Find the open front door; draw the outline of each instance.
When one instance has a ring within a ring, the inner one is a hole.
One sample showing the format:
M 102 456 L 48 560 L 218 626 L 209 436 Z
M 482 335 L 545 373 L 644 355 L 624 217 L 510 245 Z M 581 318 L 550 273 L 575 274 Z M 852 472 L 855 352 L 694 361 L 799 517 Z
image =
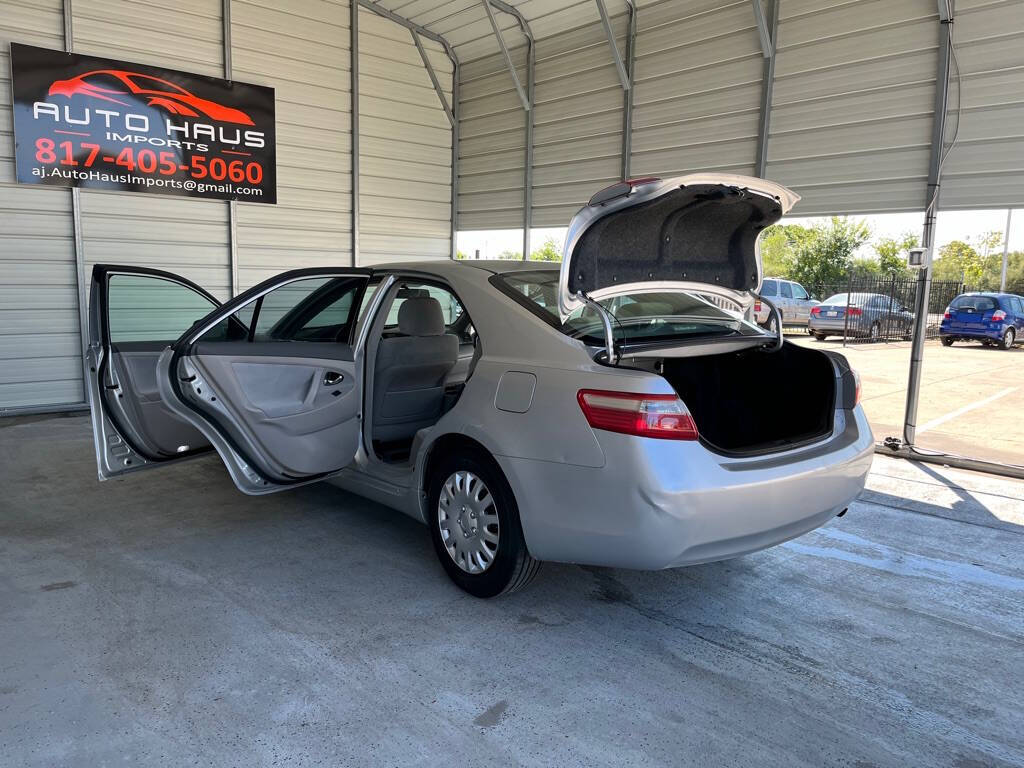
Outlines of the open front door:
M 174 274 L 143 268 L 96 265 L 92 276 L 89 339 L 86 361 L 90 375 L 90 403 L 99 478 L 103 480 L 128 472 L 152 467 L 209 451 L 210 445 L 200 432 L 172 412 L 159 396 L 156 375 L 159 354 L 196 321 L 220 305 L 218 301 L 200 287 Z
M 262 283 L 201 319 L 160 356 L 156 377 L 162 400 L 178 417 L 192 426 L 217 450 L 238 488 L 247 494 L 265 494 L 329 476 L 352 462 L 360 444 L 365 328 L 357 339 L 356 328 L 370 271 L 350 268 L 301 270 L 285 273 Z M 379 290 L 365 311 L 370 316 L 383 295 Z

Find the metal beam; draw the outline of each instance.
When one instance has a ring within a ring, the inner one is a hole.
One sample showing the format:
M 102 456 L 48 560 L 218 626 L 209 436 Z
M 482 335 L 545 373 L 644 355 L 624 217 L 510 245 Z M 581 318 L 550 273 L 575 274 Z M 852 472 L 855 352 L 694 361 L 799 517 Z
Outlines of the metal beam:
M 237 239 L 237 208 L 236 201 L 232 200 L 228 202 L 229 269 L 230 273 L 230 293 L 232 298 L 238 295 L 240 291 Z M 222 0 L 222 18 L 223 66 L 225 79 L 229 81 L 233 80 L 232 47 L 232 32 L 231 9 L 232 0 Z
M 444 48 L 449 58 L 455 61 L 456 57 L 453 49 L 449 42 L 442 36 L 434 32 L 376 4 L 371 0 L 356 0 L 358 5 L 378 15 L 415 32 L 422 37 L 438 43 Z
M 916 425 L 929 305 L 932 267 L 934 252 L 935 230 L 941 183 L 941 174 L 944 151 L 949 92 L 952 46 L 953 0 L 939 0 L 939 44 L 933 124 L 922 245 L 926 249 L 925 266 L 919 271 L 915 310 L 914 332 L 909 373 L 903 436 L 903 445 L 913 448 L 916 440 Z
M 85 362 L 88 349 L 89 329 L 87 282 L 85 266 L 84 241 L 82 223 L 80 189 L 74 186 L 71 190 L 71 206 L 73 230 L 73 242 L 78 308 L 78 315 L 81 355 L 80 360 L 83 390 L 82 400 L 88 404 L 90 387 L 88 368 Z M 66 52 L 72 53 L 74 45 L 72 0 L 63 0 L 62 6 L 64 47 Z M 61 409 L 50 406 L 47 411 Z
M 534 152 L 534 113 L 532 107 L 534 103 L 535 89 L 536 48 L 532 33 L 524 25 L 524 33 L 528 34 L 527 69 L 527 86 L 530 109 L 525 112 L 526 130 L 525 149 L 524 188 L 524 218 L 523 261 L 528 260 L 530 252 L 530 237 L 532 226 L 532 195 Z
M 410 30 L 411 36 L 426 69 L 431 82 L 450 124 L 455 127 L 455 120 L 453 112 L 447 101 L 432 65 L 424 49 L 419 36 L 415 30 Z
M 1008 264 L 1008 251 L 1013 209 L 1007 209 L 1007 216 L 1002 255 L 1000 291 L 1005 292 L 1006 288 Z
M 351 231 L 351 261 L 353 267 L 358 266 L 359 243 L 360 195 L 360 167 L 359 163 L 360 149 L 359 137 L 360 133 L 359 120 L 359 9 L 367 6 L 361 1 L 350 3 L 350 70 L 351 116 L 351 174 L 352 178 Z M 376 9 L 371 4 L 370 9 Z
M 763 56 L 768 59 L 774 55 L 774 47 L 775 39 L 774 30 L 771 30 L 763 8 L 761 0 L 752 0 L 755 18 L 759 34 Z
M 620 54 L 604 0 L 595 0 L 603 28 L 609 45 L 611 49 L 621 85 L 624 91 L 628 91 L 631 87 L 631 78 L 623 62 L 623 58 Z
M 766 0 L 769 4 L 769 17 L 765 31 L 767 38 L 767 49 L 771 52 L 764 57 L 759 118 L 758 138 L 755 162 L 755 175 L 764 179 L 766 169 L 774 84 L 776 56 L 775 52 L 779 15 L 779 0 Z M 761 0 L 753 0 L 760 30 L 765 21 Z M 762 46 L 764 50 L 766 36 L 762 36 Z
M 621 162 L 621 176 L 623 180 L 630 178 L 631 172 L 632 130 L 632 120 L 634 101 L 634 88 L 636 45 L 637 23 L 637 8 L 634 0 L 627 0 L 629 15 L 626 42 L 626 63 L 630 86 L 629 90 L 624 90 L 623 99 L 623 116 Z
M 519 79 L 516 69 L 495 18 L 492 3 L 495 0 L 481 0 L 507 66 L 524 109 L 527 112 L 531 111 L 532 103 L 523 88 Z M 525 22 L 519 16 L 521 25 Z M 532 35 L 531 37 L 531 48 L 532 46 Z

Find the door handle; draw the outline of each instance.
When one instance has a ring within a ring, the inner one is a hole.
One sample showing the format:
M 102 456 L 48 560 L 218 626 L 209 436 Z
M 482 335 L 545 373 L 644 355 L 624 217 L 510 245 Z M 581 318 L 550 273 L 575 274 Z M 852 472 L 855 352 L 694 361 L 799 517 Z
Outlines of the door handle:
M 344 377 L 342 373 L 333 371 L 329 371 L 324 375 L 323 384 L 326 386 L 333 386 L 343 381 Z

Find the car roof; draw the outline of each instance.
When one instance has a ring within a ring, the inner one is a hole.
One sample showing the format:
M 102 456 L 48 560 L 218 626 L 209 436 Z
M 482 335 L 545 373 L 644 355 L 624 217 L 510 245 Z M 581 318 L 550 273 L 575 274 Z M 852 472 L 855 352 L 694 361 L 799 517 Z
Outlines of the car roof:
M 547 270 L 556 271 L 560 269 L 560 262 L 548 262 L 513 260 L 463 260 L 438 259 L 403 262 L 393 262 L 370 265 L 373 270 L 420 271 L 435 271 L 449 272 L 450 270 L 477 269 L 496 274 L 530 270 Z

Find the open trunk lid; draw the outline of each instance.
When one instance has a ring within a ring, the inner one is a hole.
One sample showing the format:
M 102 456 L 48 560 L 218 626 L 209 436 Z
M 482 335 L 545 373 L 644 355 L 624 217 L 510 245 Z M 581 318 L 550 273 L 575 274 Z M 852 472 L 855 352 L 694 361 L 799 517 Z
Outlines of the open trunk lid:
M 749 292 L 759 287 L 763 275 L 757 237 L 763 229 L 779 220 L 800 198 L 784 186 L 757 178 L 726 174 L 695 174 L 666 180 L 650 179 L 623 182 L 598 192 L 570 223 L 559 280 L 558 303 L 563 321 L 584 303 L 584 296 L 596 301 L 630 293 L 674 290 L 719 295 L 742 306 L 749 302 Z

